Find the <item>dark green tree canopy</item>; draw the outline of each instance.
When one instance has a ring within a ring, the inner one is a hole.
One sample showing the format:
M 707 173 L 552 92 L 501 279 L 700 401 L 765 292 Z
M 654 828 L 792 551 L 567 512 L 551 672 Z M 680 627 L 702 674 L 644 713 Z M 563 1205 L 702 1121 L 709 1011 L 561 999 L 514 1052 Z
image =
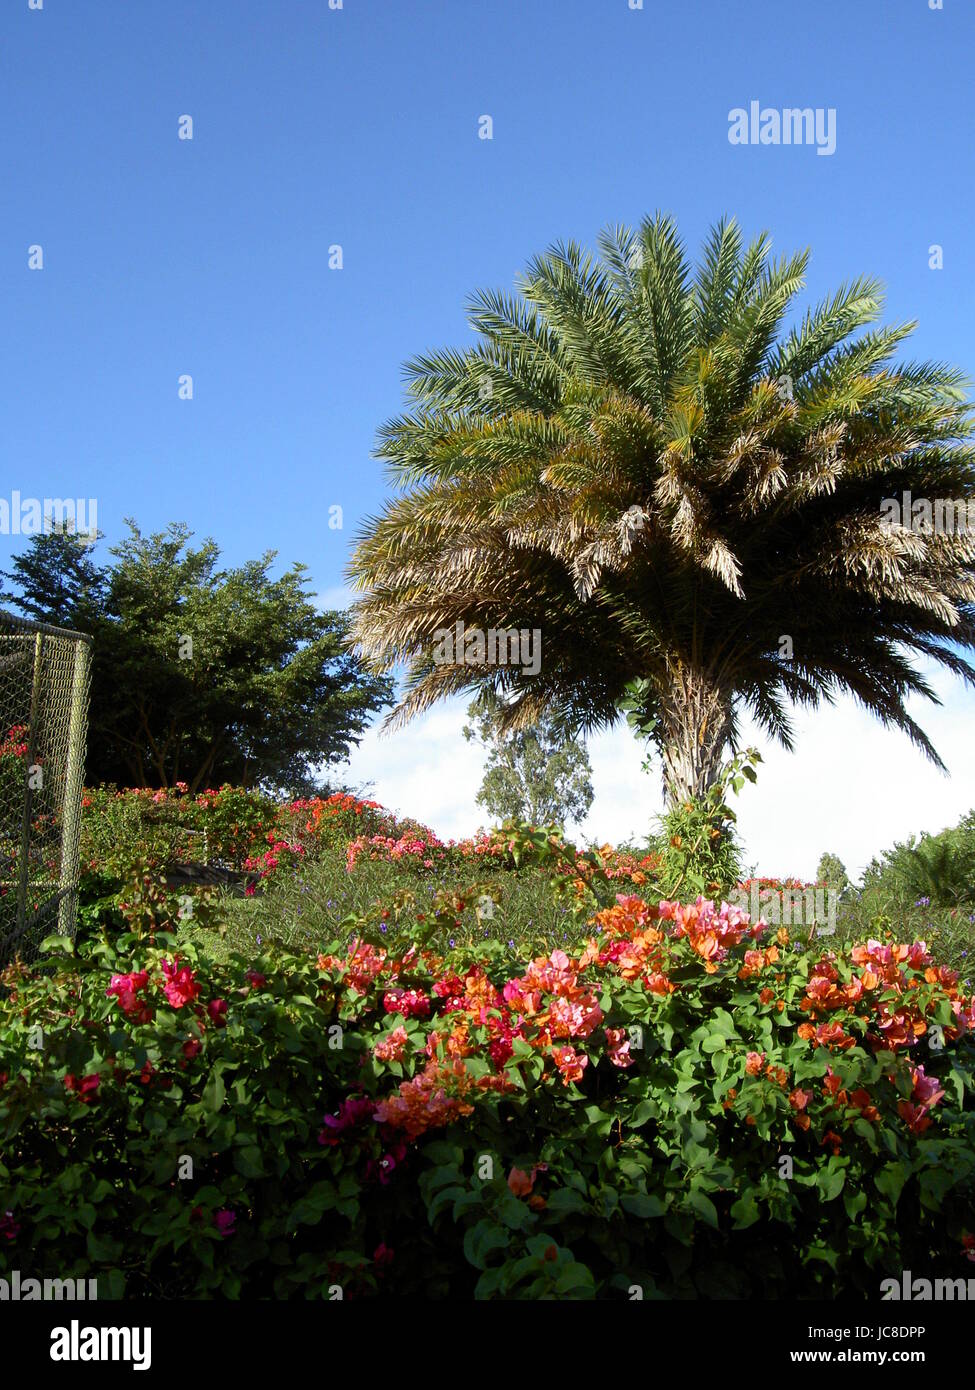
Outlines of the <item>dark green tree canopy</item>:
M 19 585 L 18 606 L 28 615 L 90 633 L 95 639 L 87 773 L 88 781 L 163 787 L 184 780 L 193 791 L 225 782 L 298 791 L 313 784 L 316 768 L 342 760 L 362 734 L 372 714 L 391 702 L 392 688 L 387 679 L 366 673 L 348 648 L 348 624 L 342 613 L 318 611 L 307 592 L 308 571 L 298 563 L 274 580 L 270 575 L 274 552 L 230 570 L 219 568 L 220 548 L 210 539 L 195 547 L 186 526 L 172 524 L 164 532 L 145 537 L 131 520 L 129 536 L 110 551 L 112 563 L 100 569 L 75 538 L 56 532 L 34 536 L 7 576 Z
M 792 747 L 789 707 L 851 694 L 885 723 L 903 730 L 935 760 L 938 756 L 906 705 L 913 695 L 935 696 L 916 660 L 932 660 L 975 683 L 967 653 L 975 642 L 975 537 L 924 533 L 882 513 L 885 498 L 971 498 L 973 420 L 960 373 L 944 365 L 893 360 L 912 324 L 878 327 L 882 289 L 873 279 L 856 278 L 800 317 L 787 318 L 804 281 L 807 252 L 774 260 L 765 234 L 746 246 L 734 220 L 714 226 L 696 269 L 690 265 L 672 220 L 660 215 L 603 233 L 599 260 L 570 242 L 531 261 L 517 295 L 480 293 L 470 307 L 475 346 L 417 357 L 406 369 L 413 410 L 384 426 L 378 446 L 400 492 L 361 536 L 350 570 L 361 597 L 355 608 L 355 637 L 379 670 L 406 661 L 410 679 L 395 718 L 407 718 L 450 693 L 490 688 L 505 696 L 507 720 L 530 725 L 548 708 L 579 729 L 613 722 L 636 689 L 675 794 L 699 795 L 715 782 L 726 745 L 737 746 L 739 713 L 748 708 L 768 733 Z M 433 660 L 438 633 L 460 621 L 469 627 L 541 630 L 542 667 Z

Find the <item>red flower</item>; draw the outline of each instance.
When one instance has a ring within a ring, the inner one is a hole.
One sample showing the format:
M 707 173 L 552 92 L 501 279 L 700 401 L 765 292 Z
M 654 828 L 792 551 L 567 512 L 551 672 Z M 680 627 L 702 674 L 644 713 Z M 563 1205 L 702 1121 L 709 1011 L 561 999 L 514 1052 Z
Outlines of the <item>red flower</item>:
M 105 994 L 109 997 L 114 996 L 123 1013 L 137 1023 L 148 1023 L 152 1017 L 152 1011 L 146 999 L 138 996 L 148 988 L 149 978 L 147 971 L 138 971 L 127 974 L 119 974 L 113 975 Z
M 177 1010 L 196 999 L 200 992 L 200 986 L 195 980 L 192 971 L 189 967 L 179 967 L 179 958 L 177 957 L 171 962 L 164 960 L 161 963 L 166 980 L 163 991 L 168 1001 Z
M 72 1074 L 67 1074 L 64 1078 L 64 1084 L 67 1091 L 75 1094 L 79 1102 L 85 1104 L 89 1103 L 96 1098 L 100 1082 L 100 1074 L 94 1073 L 83 1076 L 80 1080 Z
M 427 1017 L 430 1013 L 430 1000 L 428 996 L 417 990 L 392 990 L 386 992 L 383 997 L 383 1005 L 386 1013 L 399 1013 L 406 1017 Z
M 221 1027 L 226 1026 L 226 1017 L 228 1009 L 227 1001 L 220 999 L 216 999 L 209 1002 L 207 1006 L 207 1013 L 212 1023 L 217 1027 Z
M 387 1266 L 392 1263 L 394 1256 L 394 1250 L 386 1246 L 385 1242 L 381 1242 L 374 1252 L 373 1261 L 379 1272 L 384 1271 Z

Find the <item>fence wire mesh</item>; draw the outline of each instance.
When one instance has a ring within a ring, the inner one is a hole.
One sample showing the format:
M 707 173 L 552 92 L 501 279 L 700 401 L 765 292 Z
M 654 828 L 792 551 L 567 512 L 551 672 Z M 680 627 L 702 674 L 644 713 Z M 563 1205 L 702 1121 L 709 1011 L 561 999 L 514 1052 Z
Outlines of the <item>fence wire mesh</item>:
M 41 940 L 52 932 L 74 937 L 76 925 L 79 866 L 79 837 L 90 675 L 90 639 L 84 635 L 24 620 L 0 608 L 0 965 L 18 955 L 27 960 L 34 958 Z

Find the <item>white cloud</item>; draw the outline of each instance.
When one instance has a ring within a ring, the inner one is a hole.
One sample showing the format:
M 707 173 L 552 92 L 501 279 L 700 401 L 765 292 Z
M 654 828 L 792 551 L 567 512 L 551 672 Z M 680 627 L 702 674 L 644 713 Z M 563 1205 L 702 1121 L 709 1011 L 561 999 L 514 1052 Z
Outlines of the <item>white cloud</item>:
M 315 604 L 320 611 L 344 610 L 348 608 L 354 600 L 355 596 L 350 588 L 344 585 L 339 585 L 326 588 L 314 597 Z
M 474 800 L 483 774 L 483 757 L 479 746 L 463 739 L 466 705 L 461 702 L 447 702 L 404 728 L 385 736 L 375 727 L 369 729 L 347 763 L 350 783 L 373 783 L 370 795 L 397 814 L 417 819 L 432 828 L 442 838 L 464 838 L 490 819 Z
M 837 853 L 855 877 L 873 855 L 913 832 L 941 830 L 975 806 L 975 742 L 969 738 L 975 704 L 956 679 L 936 669 L 925 674 L 945 703 L 940 708 L 919 700 L 910 708 L 951 770 L 946 778 L 902 735 L 885 729 L 849 699 L 813 712 L 794 711 L 797 753 L 769 745 L 746 721 L 742 738 L 760 747 L 764 760 L 755 786 L 747 785 L 735 802 L 747 861 L 763 874 L 813 877 L 820 855 L 827 850 Z M 388 808 L 426 823 L 443 838 L 467 836 L 490 818 L 474 801 L 483 773 L 483 750 L 462 738 L 465 704 L 451 701 L 388 737 L 370 729 L 348 763 L 349 782 L 373 782 L 373 796 Z M 658 759 L 647 774 L 642 769 L 643 747 L 625 726 L 595 735 L 589 742 L 596 798 L 577 838 L 612 843 L 645 835 L 663 806 Z

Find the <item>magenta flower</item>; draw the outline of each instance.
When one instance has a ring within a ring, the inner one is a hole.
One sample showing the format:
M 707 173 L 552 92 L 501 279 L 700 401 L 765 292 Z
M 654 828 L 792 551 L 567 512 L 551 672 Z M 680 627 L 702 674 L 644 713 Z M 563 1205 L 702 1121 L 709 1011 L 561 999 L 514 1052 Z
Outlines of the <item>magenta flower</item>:
M 168 1001 L 177 1010 L 196 999 L 200 992 L 200 986 L 195 980 L 191 969 L 186 966 L 179 968 L 179 958 L 175 957 L 172 962 L 164 960 L 160 963 L 166 980 L 163 991 Z
M 214 1223 L 219 1234 L 224 1238 L 231 1236 L 235 1233 L 236 1214 L 231 1209 L 219 1209 L 214 1216 Z

